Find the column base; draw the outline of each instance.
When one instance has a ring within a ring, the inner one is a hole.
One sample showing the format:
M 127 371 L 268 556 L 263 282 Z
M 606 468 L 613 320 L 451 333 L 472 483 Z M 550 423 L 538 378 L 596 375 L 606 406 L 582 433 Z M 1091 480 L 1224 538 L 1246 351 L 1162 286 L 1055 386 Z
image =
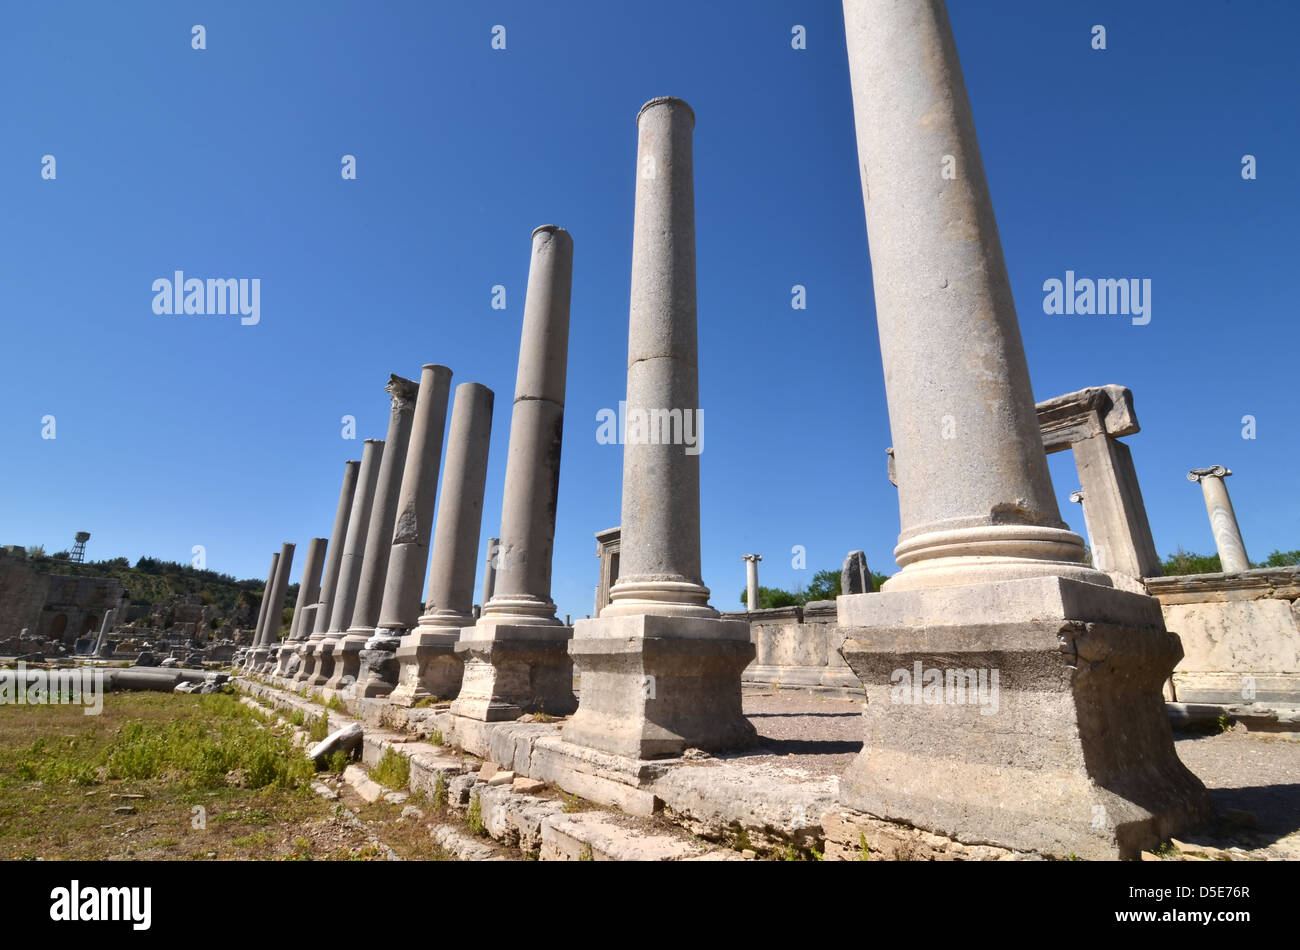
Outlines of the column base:
M 319 642 L 309 639 L 298 646 L 299 663 L 297 669 L 292 678 L 295 683 L 304 683 L 313 675 L 316 664 L 316 652 Z
M 268 655 L 268 649 L 259 647 L 250 651 L 246 658 L 244 666 L 244 670 L 248 672 L 259 672 L 261 668 L 265 663 Z
M 477 625 L 463 629 L 454 653 L 464 661 L 464 673 L 458 697 L 450 709 L 451 714 L 486 722 L 515 720 L 526 713 L 542 713 L 554 716 L 569 716 L 578 706 L 573 691 L 573 663 L 566 649 L 574 628 L 563 626 L 505 623 L 485 617 Z
M 274 671 L 276 675 L 282 676 L 289 675 L 289 667 L 293 660 L 297 656 L 296 651 L 299 642 L 287 642 L 281 644 L 277 653 L 274 666 Z
M 324 684 L 324 688 L 342 691 L 356 682 L 360 672 L 360 654 L 370 635 L 360 636 L 349 633 L 335 642 L 331 655 L 333 662 L 332 672 Z
M 394 704 L 409 707 L 425 699 L 447 700 L 456 698 L 460 691 L 464 672 L 464 659 L 455 653 L 460 634 L 460 629 L 438 629 L 421 627 L 404 637 L 395 654 L 399 665 L 398 683 L 388 699 Z
M 368 639 L 359 654 L 359 671 L 353 690 L 357 698 L 379 698 L 390 695 L 398 684 L 398 663 L 396 652 L 400 642 L 400 632 L 381 629 Z
M 314 668 L 306 680 L 306 685 L 310 687 L 324 687 L 332 676 L 334 669 L 334 652 L 340 641 L 338 638 L 330 637 L 319 641 L 313 655 L 315 660 Z
M 569 651 L 581 675 L 581 703 L 572 720 L 563 727 L 564 741 L 635 760 L 679 755 L 691 747 L 713 752 L 746 747 L 756 742 L 756 732 L 741 710 L 741 674 L 755 656 L 747 622 L 712 618 L 641 615 L 637 616 L 607 616 L 577 622 Z
M 1205 786 L 1177 759 L 1161 689 L 1183 652 L 1177 636 L 1166 631 L 1156 599 L 1062 577 L 1040 577 L 934 589 L 839 596 L 842 655 L 866 690 L 863 749 L 840 780 L 840 800 L 849 808 L 973 844 L 989 844 L 1061 858 L 1129 859 L 1209 815 Z

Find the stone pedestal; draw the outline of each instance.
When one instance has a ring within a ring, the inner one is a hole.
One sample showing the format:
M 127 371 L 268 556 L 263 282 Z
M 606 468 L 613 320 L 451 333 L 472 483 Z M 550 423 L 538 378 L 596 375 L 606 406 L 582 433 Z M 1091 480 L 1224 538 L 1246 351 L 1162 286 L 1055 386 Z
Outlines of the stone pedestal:
M 582 673 L 581 705 L 572 720 L 564 726 L 565 741 L 636 760 L 678 755 L 690 746 L 716 752 L 743 747 L 755 741 L 754 729 L 741 713 L 741 673 L 756 655 L 745 621 L 651 615 L 636 615 L 576 621 L 570 652 Z
M 1201 484 L 1217 550 L 1220 557 L 1222 573 L 1240 573 L 1250 569 L 1250 564 L 1224 478 L 1232 475 L 1232 471 L 1223 466 L 1213 466 L 1207 468 L 1192 470 L 1187 476 L 1189 480 Z
M 298 648 L 310 633 L 308 606 L 316 604 L 320 598 L 321 578 L 325 563 L 325 557 L 328 541 L 323 538 L 312 538 L 309 542 L 289 636 L 278 648 L 275 669 L 280 676 L 286 673 L 290 657 L 296 655 Z
M 452 713 L 473 719 L 502 718 L 538 710 L 561 716 L 574 707 L 571 667 L 562 647 L 573 631 L 559 622 L 551 595 L 552 558 L 559 480 L 568 349 L 573 241 L 565 229 L 548 224 L 534 230 L 507 460 L 498 564 L 493 597 L 483 608 L 476 624 L 462 628 L 455 652 L 466 663 L 462 688 Z M 472 575 L 466 601 L 452 608 L 468 612 L 472 598 Z
M 1183 654 L 1178 637 L 1165 631 L 1159 604 L 1151 597 L 1050 576 L 939 589 L 842 596 L 837 599 L 844 657 L 866 690 L 864 749 L 840 780 L 840 801 L 850 808 L 970 843 L 987 843 L 1054 856 L 1093 859 L 1131 858 L 1207 815 L 1205 788 L 1176 756 L 1160 687 Z
M 574 629 L 570 627 L 504 623 L 488 618 L 464 629 L 454 649 L 456 661 L 463 664 L 463 677 L 459 685 L 459 695 L 449 709 L 453 714 L 481 721 L 513 720 L 526 713 L 542 713 L 559 717 L 573 713 L 578 706 L 573 691 L 573 663 L 567 648 Z

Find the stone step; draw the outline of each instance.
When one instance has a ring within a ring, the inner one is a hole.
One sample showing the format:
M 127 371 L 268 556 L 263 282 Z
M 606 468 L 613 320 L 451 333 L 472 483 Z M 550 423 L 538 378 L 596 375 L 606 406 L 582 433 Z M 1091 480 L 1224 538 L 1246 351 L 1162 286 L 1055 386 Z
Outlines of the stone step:
M 631 817 L 601 812 L 550 815 L 541 822 L 541 860 L 664 861 L 700 859 L 717 850 L 697 842 L 686 836 L 647 831 Z

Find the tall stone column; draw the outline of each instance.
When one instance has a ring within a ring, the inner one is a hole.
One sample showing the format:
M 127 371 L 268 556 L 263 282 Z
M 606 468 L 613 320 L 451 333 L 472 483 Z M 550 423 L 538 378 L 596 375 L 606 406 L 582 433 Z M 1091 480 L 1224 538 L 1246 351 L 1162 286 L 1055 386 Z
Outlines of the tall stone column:
M 319 600 L 321 577 L 324 565 L 327 542 L 326 538 L 312 538 L 309 542 L 289 636 L 280 646 L 276 658 L 276 672 L 282 675 L 286 672 L 290 657 L 294 655 L 299 645 L 309 635 L 309 630 L 304 626 L 307 606 Z
M 452 371 L 444 366 L 429 363 L 422 368 L 414 418 L 404 469 L 390 556 L 378 626 L 360 654 L 361 668 L 355 689 L 361 698 L 389 695 L 397 684 L 399 639 L 417 624 L 421 607 L 421 595 L 428 558 Z
M 336 644 L 333 655 L 334 667 L 326 686 L 335 690 L 351 686 L 360 674 L 360 652 L 373 634 L 379 619 L 389 561 L 403 475 L 413 423 L 418 383 L 393 374 L 385 390 L 391 395 L 390 417 L 366 542 L 356 604 L 345 636 Z
M 668 97 L 649 100 L 637 116 L 638 139 L 626 400 L 628 431 L 624 447 L 619 576 L 598 619 L 577 621 L 570 652 L 582 675 L 581 705 L 562 733 L 568 742 L 635 759 L 677 755 L 690 746 L 710 750 L 742 746 L 755 740 L 754 728 L 741 714 L 741 671 L 756 656 L 747 621 L 723 620 L 708 603 L 709 591 L 701 579 L 700 537 L 699 452 L 686 442 L 687 431 L 699 432 L 697 313 L 692 139 L 696 116 L 683 100 Z M 656 438 L 647 438 L 649 426 L 660 428 Z
M 112 627 L 117 612 L 116 608 L 111 608 L 105 613 L 100 630 L 93 649 L 91 655 L 96 656 L 100 655 L 107 636 Z
M 878 593 L 840 596 L 837 604 L 843 656 L 866 689 L 864 748 L 840 780 L 840 801 L 849 809 L 946 835 L 1056 856 L 1129 857 L 1206 813 L 1206 791 L 1175 755 L 1160 688 L 1182 653 L 1153 598 L 1114 589 L 1107 575 L 1082 565 L 1083 541 L 1062 524 L 1050 482 L 1011 291 L 954 38 L 943 0 L 843 0 L 851 79 L 882 358 L 897 471 L 902 532 L 894 555 L 902 568 Z
M 500 559 L 492 598 L 483 606 L 477 624 L 464 626 L 456 650 L 466 664 L 459 697 L 451 708 L 454 714 L 485 721 L 515 719 L 525 711 L 564 715 L 574 708 L 572 665 L 564 648 L 573 631 L 559 622 L 550 591 L 567 369 L 573 250 L 572 237 L 562 228 L 547 224 L 534 230 L 508 450 L 500 536 Z
M 759 609 L 759 590 L 757 565 L 763 558 L 758 554 L 746 554 L 741 557 L 746 563 L 747 593 L 747 610 L 754 611 Z
M 295 545 L 287 542 L 282 545 L 272 587 L 269 593 L 270 601 L 265 616 L 261 641 L 257 649 L 253 652 L 252 669 L 257 672 L 264 672 L 270 669 L 278 647 L 282 612 L 294 555 Z
M 1232 504 L 1224 480 L 1233 473 L 1224 466 L 1217 465 L 1211 467 L 1191 470 L 1188 474 L 1189 481 L 1200 482 L 1223 573 L 1234 573 L 1250 570 L 1250 564 Z
M 460 687 L 464 661 L 454 652 L 463 627 L 473 624 L 473 590 L 488 461 L 494 393 L 479 383 L 464 383 L 457 387 L 448 437 L 447 454 L 428 576 L 426 608 L 415 629 L 402 638 L 398 651 L 398 684 L 391 696 L 392 703 L 408 706 L 428 697 L 453 698 Z
M 360 464 L 360 460 L 350 460 L 345 463 L 345 470 L 334 520 L 326 553 L 326 558 L 320 591 L 318 608 L 312 612 L 310 629 L 306 625 L 306 619 L 301 630 L 307 634 L 307 638 L 298 648 L 301 661 L 293 679 L 299 683 L 314 675 L 317 658 L 315 654 L 316 648 L 328 631 L 328 608 L 334 596 L 348 521 L 355 491 Z
M 361 578 L 361 569 L 377 483 L 385 445 L 384 440 L 366 439 L 363 445 L 363 452 L 344 540 L 338 575 L 333 592 L 333 601 L 324 608 L 330 614 L 326 632 L 317 644 L 314 656 L 316 661 L 306 682 L 308 686 L 324 686 L 332 677 L 334 666 L 334 650 L 348 629 L 354 610 Z M 322 623 L 318 613 L 317 628 Z
M 250 645 L 246 653 L 242 669 L 252 669 L 254 654 L 261 644 L 263 637 L 265 623 L 280 556 L 278 551 L 272 557 L 270 568 L 264 587 L 257 620 Z

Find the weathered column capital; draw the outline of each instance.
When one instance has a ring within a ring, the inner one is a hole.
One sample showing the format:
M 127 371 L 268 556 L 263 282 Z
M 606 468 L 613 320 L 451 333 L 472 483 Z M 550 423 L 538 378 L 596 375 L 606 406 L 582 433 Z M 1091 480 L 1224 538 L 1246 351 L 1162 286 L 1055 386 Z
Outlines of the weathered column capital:
M 742 556 L 742 560 L 747 561 L 752 561 L 757 562 L 762 560 L 762 556 L 759 554 L 746 554 Z
M 1198 483 L 1204 478 L 1210 477 L 1219 478 L 1223 478 L 1233 474 L 1231 470 L 1224 466 L 1220 465 L 1211 466 L 1211 467 L 1195 469 L 1188 472 L 1187 477 L 1190 482 Z
M 1071 492 L 1068 497 L 1071 503 L 1082 504 L 1084 500 L 1084 493 L 1082 489 Z
M 384 389 L 391 394 L 393 410 L 407 410 L 414 411 L 418 393 L 418 383 L 391 373 L 390 380 Z

